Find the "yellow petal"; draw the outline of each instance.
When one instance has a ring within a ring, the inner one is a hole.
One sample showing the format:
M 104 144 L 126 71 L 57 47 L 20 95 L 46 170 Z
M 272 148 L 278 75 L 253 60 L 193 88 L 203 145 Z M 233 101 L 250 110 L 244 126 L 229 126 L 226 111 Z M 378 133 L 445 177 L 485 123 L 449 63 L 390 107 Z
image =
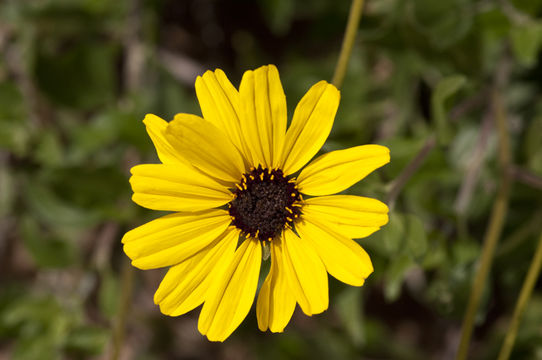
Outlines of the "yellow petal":
M 239 232 L 236 228 L 231 227 L 219 238 L 202 250 L 190 258 L 181 263 L 170 268 L 161 283 L 155 294 L 154 299 L 155 304 L 159 304 L 161 312 L 170 316 L 178 316 L 192 310 L 204 302 L 205 296 L 214 277 L 223 273 L 231 262 L 234 255 L 239 236 Z
M 303 207 L 303 214 L 309 217 L 318 219 L 318 221 L 342 235 L 349 238 L 362 238 L 370 235 L 388 222 L 388 207 L 383 203 L 378 200 L 364 197 L 349 195 L 332 195 L 330 196 L 322 196 L 311 198 L 306 200 Z
M 304 313 L 310 315 L 321 313 L 327 309 L 329 300 L 328 295 L 328 280 L 326 270 L 320 258 L 309 240 L 298 236 L 290 230 L 285 230 L 283 239 L 284 257 L 283 267 L 288 281 L 288 285 Z
M 165 133 L 168 123 L 164 120 L 152 114 L 147 114 L 143 121 L 146 127 L 148 133 L 156 149 L 160 161 L 165 164 L 187 163 L 186 159 L 184 159 L 180 153 L 176 151 L 166 138 Z
M 231 221 L 228 211 L 217 209 L 191 213 L 176 213 L 159 218 L 132 230 L 126 233 L 122 240 L 125 252 L 132 261 L 132 265 L 141 269 L 150 269 L 164 267 L 178 264 L 195 254 L 217 239 L 227 228 Z
M 257 287 L 262 255 L 260 241 L 255 239 L 246 239 L 236 251 L 233 260 L 222 274 L 217 274 L 207 294 L 205 302 L 200 314 L 198 325 L 199 331 L 211 341 L 224 341 L 239 325 L 247 315 L 253 302 Z
M 232 200 L 232 194 L 227 188 L 203 173 L 181 163 L 173 165 L 169 164 L 145 164 L 136 166 L 131 169 L 132 176 L 130 180 L 134 194 L 132 199 L 136 203 L 144 207 L 156 210 L 173 211 L 196 211 L 221 206 Z
M 253 165 L 261 164 L 265 167 L 276 168 L 280 165 L 287 119 L 286 100 L 277 69 L 274 65 L 267 65 L 252 71 L 247 71 L 243 76 L 240 86 L 241 112 L 241 127 L 246 142 L 250 151 Z
M 346 189 L 362 179 L 376 169 L 384 165 L 390 161 L 389 149 L 383 146 L 377 145 L 364 145 L 343 150 L 333 151 L 320 156 L 310 163 L 306 168 L 301 171 L 297 181 L 300 191 L 305 194 L 316 196 L 334 194 Z
M 273 276 L 275 265 L 275 260 L 272 259 L 271 269 L 266 278 L 258 294 L 256 311 L 257 313 L 258 328 L 262 331 L 266 331 L 269 327 L 269 319 L 271 316 L 273 301 L 271 297 L 271 288 L 276 280 Z
M 350 285 L 357 286 L 363 285 L 364 281 L 373 271 L 373 267 L 370 259 L 368 255 L 359 244 L 352 240 L 337 233 L 326 227 L 310 216 L 304 216 L 305 220 L 297 223 L 296 228 L 301 237 L 308 240 L 316 250 L 323 262 L 327 270 L 332 276 L 341 281 Z
M 225 133 L 241 153 L 245 148 L 242 137 L 241 132 L 239 116 L 240 112 L 239 101 L 239 93 L 228 79 L 222 70 L 217 69 L 213 72 L 209 70 L 202 75 L 197 77 L 195 85 L 196 92 L 203 116 L 207 120 L 211 122 Z
M 309 161 L 318 151 L 322 146 L 330 133 L 338 107 L 340 98 L 340 93 L 334 86 L 324 81 L 321 81 L 312 87 L 301 100 L 294 111 L 292 122 L 286 134 L 284 149 L 282 156 L 283 171 L 287 175 L 294 173 Z
M 257 311 L 258 326 L 261 331 L 265 331 L 269 328 L 273 332 L 282 332 L 290 320 L 294 312 L 296 303 L 295 298 L 292 294 L 288 285 L 284 270 L 282 267 L 283 262 L 282 245 L 279 239 L 271 241 L 271 266 L 270 271 L 263 284 L 258 295 L 256 311 Z
M 212 123 L 197 116 L 188 114 L 177 114 L 166 130 L 166 137 L 173 146 L 194 166 L 212 176 L 229 182 L 233 184 L 239 182 L 243 173 L 245 172 L 245 167 L 243 159 L 238 150 L 224 133 Z

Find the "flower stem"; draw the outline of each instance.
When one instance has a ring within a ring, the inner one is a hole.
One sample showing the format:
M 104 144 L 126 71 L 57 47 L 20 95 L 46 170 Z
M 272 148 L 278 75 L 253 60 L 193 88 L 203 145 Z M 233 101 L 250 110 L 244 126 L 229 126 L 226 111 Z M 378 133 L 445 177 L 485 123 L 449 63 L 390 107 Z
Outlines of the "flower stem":
M 500 96 L 499 89 L 495 89 L 493 96 L 494 111 L 494 115 L 497 125 L 499 144 L 499 161 L 501 177 L 495 202 L 494 202 L 487 231 L 485 237 L 480 262 L 472 287 L 466 311 L 463 322 L 461 338 L 457 355 L 457 360 L 464 360 L 467 358 L 471 336 L 473 331 L 474 323 L 476 315 L 489 272 L 494 258 L 495 249 L 503 227 L 507 211 L 511 180 L 509 174 L 508 168 L 510 163 L 510 150 L 507 126 L 507 121 L 503 102 Z
M 339 58 L 335 70 L 332 81 L 332 84 L 339 88 L 341 87 L 344 79 L 355 39 L 361 17 L 364 0 L 353 0 L 350 10 L 345 33 Z
M 514 314 L 501 349 L 498 360 L 505 360 L 509 359 L 515 340 L 518 330 L 520 321 L 526 306 L 529 300 L 536 282 L 541 270 L 542 264 L 542 234 L 539 239 L 537 249 L 531 263 L 514 310 Z
M 131 305 L 132 293 L 134 278 L 134 271 L 129 260 L 125 260 L 123 266 L 121 278 L 121 294 L 119 311 L 113 330 L 113 346 L 111 358 L 113 360 L 119 360 L 124 341 L 125 335 L 125 328 L 127 320 L 128 319 Z

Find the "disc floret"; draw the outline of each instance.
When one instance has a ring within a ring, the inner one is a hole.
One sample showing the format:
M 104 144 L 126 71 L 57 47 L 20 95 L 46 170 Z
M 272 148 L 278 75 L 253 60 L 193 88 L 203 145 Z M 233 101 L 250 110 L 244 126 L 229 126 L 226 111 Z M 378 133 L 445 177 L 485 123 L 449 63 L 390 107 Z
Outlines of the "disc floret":
M 243 174 L 240 183 L 236 184 L 234 191 L 234 200 L 229 203 L 229 212 L 232 219 L 232 224 L 241 230 L 244 236 L 257 238 L 262 241 L 269 241 L 278 236 L 285 227 L 292 227 L 295 221 L 301 214 L 301 195 L 297 189 L 295 178 L 287 178 L 280 169 L 270 169 L 260 166 L 251 168 L 250 172 Z

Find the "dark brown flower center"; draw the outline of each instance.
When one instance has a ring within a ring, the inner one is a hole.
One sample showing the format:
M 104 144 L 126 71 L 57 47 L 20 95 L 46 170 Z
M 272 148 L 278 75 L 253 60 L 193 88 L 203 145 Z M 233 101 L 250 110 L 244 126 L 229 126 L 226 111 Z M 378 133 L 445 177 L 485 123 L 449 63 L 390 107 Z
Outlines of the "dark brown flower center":
M 285 227 L 293 225 L 294 219 L 298 218 L 301 213 L 301 196 L 296 187 L 294 179 L 287 178 L 280 169 L 272 170 L 260 167 L 254 168 L 248 173 L 244 174 L 241 183 L 236 184 L 235 197 L 229 205 L 229 212 L 232 218 L 233 225 L 240 229 L 245 236 L 270 241 L 277 236 Z

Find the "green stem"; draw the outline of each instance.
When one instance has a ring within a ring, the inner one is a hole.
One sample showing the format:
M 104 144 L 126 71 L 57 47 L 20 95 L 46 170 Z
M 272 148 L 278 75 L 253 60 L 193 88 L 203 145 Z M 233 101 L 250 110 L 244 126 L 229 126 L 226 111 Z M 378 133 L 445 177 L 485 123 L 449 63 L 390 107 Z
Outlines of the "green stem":
M 496 246 L 502 230 L 507 211 L 510 188 L 510 178 L 507 170 L 510 162 L 510 149 L 508 137 L 507 124 L 506 116 L 503 103 L 497 88 L 493 94 L 494 113 L 497 124 L 499 144 L 499 162 L 501 174 L 501 179 L 495 201 L 493 206 L 487 231 L 485 237 L 479 266 L 472 286 L 466 311 L 463 322 L 460 344 L 457 355 L 457 360 L 463 360 L 467 359 L 470 341 L 472 335 L 475 319 L 486 282 L 493 260 Z
M 364 0 L 353 0 L 350 10 L 345 33 L 339 58 L 334 73 L 332 82 L 337 88 L 341 87 L 344 79 L 355 39 L 361 17 Z
M 121 280 L 121 290 L 120 307 L 117 319 L 113 331 L 113 349 L 111 359 L 114 360 L 118 360 L 120 357 L 121 350 L 123 346 L 125 335 L 125 328 L 131 305 L 134 276 L 134 270 L 129 260 L 125 260 L 122 271 Z
M 537 249 L 531 263 L 520 293 L 514 312 L 513 317 L 508 330 L 499 355 L 498 360 L 505 360 L 509 359 L 515 340 L 518 330 L 520 321 L 526 306 L 529 300 L 536 282 L 541 270 L 542 264 L 542 234 L 539 239 Z

